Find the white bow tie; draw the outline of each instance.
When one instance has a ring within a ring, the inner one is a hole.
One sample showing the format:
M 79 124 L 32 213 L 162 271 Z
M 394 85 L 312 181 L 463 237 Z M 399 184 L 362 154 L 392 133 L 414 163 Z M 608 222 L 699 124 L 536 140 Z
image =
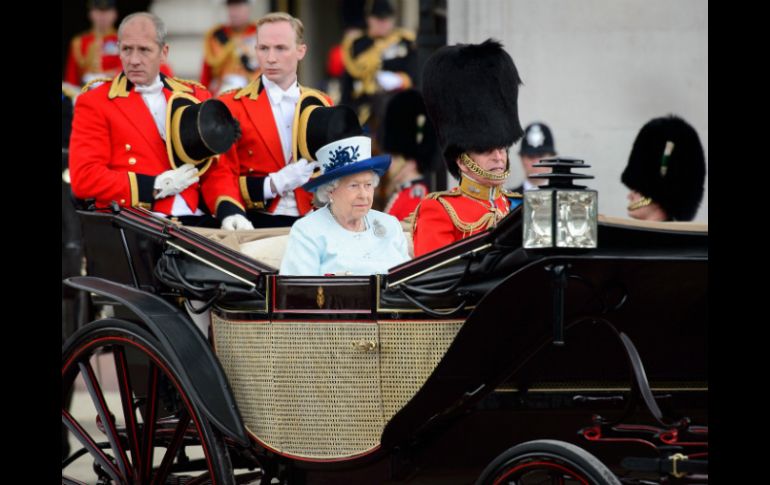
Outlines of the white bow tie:
M 135 86 L 136 92 L 142 94 L 147 94 L 151 95 L 153 94 L 157 94 L 161 92 L 163 88 L 163 84 L 160 80 L 156 80 L 158 81 L 148 86 L 138 86 L 140 85 Z

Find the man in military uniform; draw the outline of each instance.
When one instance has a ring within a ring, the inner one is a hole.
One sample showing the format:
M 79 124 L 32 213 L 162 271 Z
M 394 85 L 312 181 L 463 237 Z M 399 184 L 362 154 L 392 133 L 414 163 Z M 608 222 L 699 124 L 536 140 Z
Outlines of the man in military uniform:
M 423 73 L 423 93 L 428 114 L 435 124 L 438 137 L 449 172 L 460 181 L 460 185 L 452 190 L 430 194 L 417 208 L 413 229 L 414 253 L 417 257 L 494 226 L 510 211 L 509 195 L 501 187 L 509 173 L 508 149 L 522 136 L 517 107 L 518 87 L 521 83 L 517 70 L 511 58 L 499 43 L 489 40 L 481 44 L 447 46 L 436 51 L 426 62 Z
M 420 202 L 429 192 L 429 181 L 424 177 L 430 173 L 433 161 L 439 155 L 434 126 L 427 115 L 423 98 L 418 90 L 410 89 L 395 94 L 388 103 L 383 122 L 380 126 L 381 130 L 380 136 L 383 149 L 392 156 L 392 162 L 386 175 L 387 183 L 386 193 L 389 197 L 384 212 L 392 215 L 402 221 L 412 214 Z
M 205 214 L 198 188 L 199 171 L 193 163 L 182 163 L 175 169 L 170 156 L 167 109 L 168 98 L 179 92 L 197 101 L 209 99 L 211 95 L 202 85 L 169 77 L 160 72 L 160 67 L 167 57 L 166 30 L 162 21 L 153 14 L 142 12 L 126 16 L 118 30 L 122 72 L 113 79 L 101 79 L 103 83 L 91 90 L 87 84 L 76 102 L 70 144 L 70 172 L 73 194 L 80 199 L 94 199 L 97 207 L 106 207 L 114 200 L 121 205 L 147 208 L 160 215 L 175 216 L 185 224 L 208 225 L 214 220 Z
M 82 85 L 97 77 L 111 77 L 120 72 L 121 66 L 118 49 L 118 40 L 114 25 L 118 15 L 115 4 L 115 0 L 89 0 L 89 16 L 92 26 L 91 30 L 81 33 L 72 39 L 66 63 L 64 81 L 73 85 Z
M 378 104 L 378 98 L 386 93 L 409 88 L 415 84 L 415 77 L 417 73 L 415 35 L 411 31 L 395 27 L 395 12 L 390 4 L 389 0 L 375 0 L 367 2 L 366 10 L 367 33 L 348 36 L 343 40 L 342 51 L 346 73 L 342 81 L 342 102 L 355 108 L 362 125 L 367 124 Z
M 330 105 L 330 100 L 323 93 L 298 85 L 296 68 L 308 49 L 303 39 L 304 29 L 301 21 L 283 12 L 267 14 L 257 21 L 257 53 L 263 74 L 243 89 L 222 93 L 220 97 L 240 123 L 243 134 L 239 141 L 228 151 L 204 178 L 202 190 L 207 203 L 221 222 L 223 229 L 238 230 L 260 227 L 273 227 L 290 226 L 298 218 L 311 210 L 312 195 L 300 187 L 310 178 L 317 163 L 298 158 L 292 142 L 295 137 L 298 112 L 297 107 L 306 97 L 314 97 L 321 104 Z
M 257 24 L 250 21 L 251 10 L 249 0 L 227 0 L 229 23 L 215 26 L 206 33 L 204 41 L 204 58 L 201 76 L 201 83 L 207 86 L 214 95 L 232 89 L 245 87 L 251 81 L 259 77 L 260 72 L 259 65 L 255 50 Z
M 114 28 L 118 14 L 115 0 L 88 0 L 89 16 L 92 26 L 91 30 L 81 33 L 72 39 L 65 67 L 64 82 L 74 86 L 82 86 L 97 78 L 113 77 L 119 73 L 122 67 L 118 49 L 118 36 Z M 170 67 L 165 63 L 161 65 L 160 71 L 169 76 L 173 75 Z
M 697 133 L 685 120 L 673 115 L 652 119 L 642 127 L 634 143 L 627 165 L 620 180 L 631 190 L 629 196 L 628 216 L 637 219 L 659 221 L 691 221 L 695 216 L 703 197 L 706 170 L 704 152 Z

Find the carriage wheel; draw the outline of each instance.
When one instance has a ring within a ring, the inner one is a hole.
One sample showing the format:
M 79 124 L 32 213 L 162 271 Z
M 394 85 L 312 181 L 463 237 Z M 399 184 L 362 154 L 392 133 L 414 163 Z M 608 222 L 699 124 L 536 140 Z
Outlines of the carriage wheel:
M 536 440 L 517 445 L 505 451 L 486 467 L 476 482 L 476 485 L 509 485 L 548 484 L 570 485 L 574 484 L 587 485 L 620 485 L 620 481 L 604 464 L 591 454 L 579 447 L 566 442 L 554 440 Z
M 62 407 L 62 421 L 83 447 L 62 461 L 62 479 L 64 483 L 94 483 L 94 472 L 102 483 L 145 483 L 150 484 L 185 483 L 234 484 L 232 466 L 221 433 L 207 421 L 181 386 L 178 376 L 156 339 L 137 324 L 115 319 L 105 319 L 85 326 L 75 333 L 64 346 L 62 358 L 62 391 L 65 396 L 78 384 L 87 389 L 90 400 L 77 414 Z M 73 476 L 84 469 L 88 470 L 90 477 Z

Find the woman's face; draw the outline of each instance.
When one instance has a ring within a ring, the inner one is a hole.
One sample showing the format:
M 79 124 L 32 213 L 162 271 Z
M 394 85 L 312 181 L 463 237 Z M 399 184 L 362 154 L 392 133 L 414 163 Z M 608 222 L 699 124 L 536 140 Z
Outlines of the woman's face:
M 371 170 L 354 174 L 341 178 L 339 183 L 335 189 L 330 193 L 334 215 L 339 219 L 343 219 L 347 221 L 356 220 L 363 218 L 371 208 L 373 203 L 374 183 L 374 174 Z

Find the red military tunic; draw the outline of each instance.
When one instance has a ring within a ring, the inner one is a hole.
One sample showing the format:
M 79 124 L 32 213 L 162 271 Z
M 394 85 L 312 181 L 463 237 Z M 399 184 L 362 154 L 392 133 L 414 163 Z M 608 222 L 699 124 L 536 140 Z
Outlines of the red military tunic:
M 256 210 L 266 210 L 273 213 L 281 196 L 274 197 L 268 204 L 264 197 L 264 179 L 271 173 L 276 172 L 286 166 L 281 141 L 267 93 L 263 89 L 260 77 L 244 88 L 224 93 L 217 98 L 225 103 L 241 126 L 242 136 L 229 150 L 220 156 L 219 162 L 212 165 L 202 182 L 202 192 L 207 205 L 220 221 L 232 214 L 243 214 L 247 211 Z M 311 210 L 312 194 L 298 187 L 294 192 L 299 214 L 303 215 Z M 300 97 L 309 91 L 320 94 L 330 103 L 332 102 L 325 94 L 313 89 L 300 86 Z
M 256 23 L 250 23 L 242 31 L 236 31 L 226 25 L 218 25 L 207 32 L 204 41 L 204 59 L 201 74 L 201 83 L 206 85 L 214 94 L 222 90 L 224 77 L 229 75 L 242 76 L 248 83 L 258 78 L 261 72 L 256 55 Z
M 71 42 L 65 69 L 64 81 L 74 85 L 83 85 L 91 79 L 83 79 L 87 75 L 100 77 L 104 76 L 113 77 L 122 70 L 119 54 L 117 32 L 113 29 L 105 35 L 102 36 L 93 31 L 84 32 L 74 37 Z
M 427 186 L 422 179 L 418 179 L 399 186 L 399 190 L 392 195 L 385 208 L 384 212 L 394 216 L 401 221 L 405 219 L 416 209 L 420 202 L 428 195 L 429 191 Z
M 414 255 L 417 257 L 492 227 L 510 211 L 510 203 L 507 197 L 515 197 L 515 194 L 505 193 L 498 188 L 482 185 L 466 177 L 462 177 L 461 185 L 448 191 L 432 193 L 418 205 L 413 226 Z
M 138 206 L 166 214 L 171 214 L 174 196 L 155 200 L 152 195 L 155 176 L 173 167 L 168 156 L 165 142 L 161 137 L 150 112 L 140 94 L 135 92 L 132 84 L 122 72 L 118 77 L 95 88 L 80 95 L 75 106 L 70 145 L 70 172 L 73 194 L 80 199 L 94 198 L 98 207 L 107 207 L 112 200 L 123 206 Z M 197 83 L 169 77 L 161 74 L 166 100 L 175 92 L 179 91 L 188 93 L 202 101 L 210 98 L 210 93 Z M 194 213 L 199 206 L 199 183 L 194 183 L 180 194 Z

